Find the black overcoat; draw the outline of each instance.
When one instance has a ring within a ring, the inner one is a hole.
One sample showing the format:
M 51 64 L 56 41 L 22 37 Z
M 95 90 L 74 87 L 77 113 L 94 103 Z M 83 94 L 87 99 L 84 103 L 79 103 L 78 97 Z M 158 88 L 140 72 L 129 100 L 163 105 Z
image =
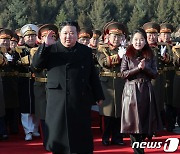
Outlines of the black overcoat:
M 19 102 L 20 108 L 20 112 L 23 113 L 27 113 L 34 114 L 35 107 L 34 96 L 34 78 L 30 77 L 32 76 L 26 77 L 19 75 L 18 84 Z M 22 49 L 22 52 L 17 54 L 19 54 L 19 58 L 20 64 L 19 62 L 18 69 L 19 73 L 23 74 L 27 74 L 32 72 L 31 68 L 30 67 L 30 52 L 31 48 L 27 45 L 25 45 L 26 47 Z M 27 57 L 28 61 L 25 65 L 21 60 L 21 58 L 25 58 L 23 57 Z
M 180 49 L 177 49 L 176 52 L 173 53 L 173 57 L 174 63 L 176 69 L 176 73 L 174 77 L 173 90 L 173 107 L 178 108 L 180 108 L 180 102 L 179 104 L 180 100 L 179 94 L 180 88 L 180 51 L 177 51 Z
M 5 106 L 4 99 L 3 88 L 2 79 L 0 76 L 0 117 L 6 116 L 5 115 Z
M 47 135 L 45 143 L 46 149 L 54 152 L 58 152 L 63 154 L 93 152 L 93 140 L 91 130 L 91 119 L 90 115 L 91 111 L 91 105 L 96 101 L 104 98 L 101 85 L 93 63 L 92 53 L 91 49 L 85 46 L 78 43 L 71 49 L 66 48 L 58 41 L 57 43 L 49 47 L 45 48 L 43 43 L 38 50 L 34 55 L 32 65 L 36 68 L 47 69 L 47 105 L 45 121 L 46 121 L 46 129 Z
M 16 52 L 12 51 L 11 52 L 13 53 L 9 53 L 13 58 L 13 60 L 12 61 L 8 61 L 8 64 L 3 66 L 1 71 L 7 73 L 14 73 L 14 75 L 8 75 L 2 76 L 3 89 L 4 95 L 5 107 L 6 109 L 13 108 L 17 108 L 19 107 L 18 96 L 18 79 L 16 73 L 18 70 L 17 64 L 18 56 Z

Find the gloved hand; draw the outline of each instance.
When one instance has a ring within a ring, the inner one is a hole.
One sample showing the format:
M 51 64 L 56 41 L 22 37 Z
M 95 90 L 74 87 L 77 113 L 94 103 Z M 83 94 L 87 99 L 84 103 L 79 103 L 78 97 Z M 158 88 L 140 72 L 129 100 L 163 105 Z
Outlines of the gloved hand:
M 6 53 L 4 54 L 7 59 L 7 61 L 12 62 L 13 60 L 13 56 L 8 53 Z
M 125 39 L 121 41 L 121 46 L 124 46 L 122 47 L 126 46 L 126 39 Z
M 118 54 L 121 59 L 126 52 L 126 48 L 125 48 L 121 46 L 120 48 L 119 46 Z
M 160 48 L 161 53 L 161 57 L 162 55 L 164 58 L 166 50 L 166 46 L 163 47 L 161 44 L 161 50 Z

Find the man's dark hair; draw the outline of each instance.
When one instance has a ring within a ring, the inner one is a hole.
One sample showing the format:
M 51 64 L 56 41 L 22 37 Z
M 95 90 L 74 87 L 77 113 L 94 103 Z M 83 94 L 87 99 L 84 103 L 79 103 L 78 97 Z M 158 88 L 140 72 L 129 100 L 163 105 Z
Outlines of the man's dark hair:
M 77 33 L 79 33 L 80 29 L 79 24 L 78 26 L 78 22 L 72 21 L 65 21 L 61 23 L 60 22 L 59 28 L 60 32 L 64 26 L 72 26 L 76 27 Z

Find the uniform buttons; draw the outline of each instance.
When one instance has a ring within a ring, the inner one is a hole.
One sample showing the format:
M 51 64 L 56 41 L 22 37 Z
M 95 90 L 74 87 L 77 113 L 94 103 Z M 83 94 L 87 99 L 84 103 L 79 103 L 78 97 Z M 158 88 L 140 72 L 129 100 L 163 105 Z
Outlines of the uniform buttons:
M 157 64 L 162 64 L 160 62 Z
M 66 81 L 69 81 L 69 78 L 66 78 Z
M 84 66 L 82 64 L 81 68 L 84 69 Z
M 82 79 L 83 84 L 85 81 L 85 79 Z

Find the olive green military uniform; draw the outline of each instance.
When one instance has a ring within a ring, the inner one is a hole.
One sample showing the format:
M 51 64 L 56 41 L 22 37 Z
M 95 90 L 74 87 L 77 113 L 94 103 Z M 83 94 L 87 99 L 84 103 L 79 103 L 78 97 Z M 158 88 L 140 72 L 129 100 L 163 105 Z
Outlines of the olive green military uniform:
M 168 54 L 165 55 L 168 57 L 167 63 L 165 63 L 164 68 L 165 87 L 165 103 L 166 121 L 166 127 L 168 131 L 172 131 L 175 127 L 175 108 L 173 106 L 173 84 L 174 80 L 175 70 L 173 63 L 173 61 L 172 46 L 173 46 L 171 41 L 166 40 L 166 42 L 162 42 L 166 44 L 161 46 L 166 46 L 166 51 L 164 52 Z M 164 23 L 160 25 L 160 33 L 172 33 L 173 31 L 173 26 L 171 24 L 167 23 Z
M 179 94 L 180 88 L 179 84 L 180 86 L 180 45 L 176 46 L 174 46 L 172 50 L 173 52 L 173 57 L 175 68 L 174 84 L 173 85 L 173 107 L 177 108 L 176 109 L 177 122 L 180 128 L 180 99 Z

